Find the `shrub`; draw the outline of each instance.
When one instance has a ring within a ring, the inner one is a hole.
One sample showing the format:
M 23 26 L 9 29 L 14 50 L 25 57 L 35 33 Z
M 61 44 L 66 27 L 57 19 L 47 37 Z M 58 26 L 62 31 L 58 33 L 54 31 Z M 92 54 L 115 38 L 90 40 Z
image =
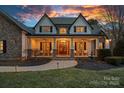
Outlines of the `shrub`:
M 124 40 L 119 40 L 116 44 L 116 45 L 113 51 L 113 55 L 116 56 L 124 56 Z
M 119 65 L 124 64 L 124 57 L 113 56 L 111 57 L 106 57 L 105 60 L 107 63 L 114 65 Z
M 104 60 L 105 57 L 111 56 L 111 50 L 109 49 L 98 49 L 97 52 L 98 60 Z
M 28 57 L 29 59 L 32 55 L 32 49 L 27 49 L 26 52 L 27 50 Z

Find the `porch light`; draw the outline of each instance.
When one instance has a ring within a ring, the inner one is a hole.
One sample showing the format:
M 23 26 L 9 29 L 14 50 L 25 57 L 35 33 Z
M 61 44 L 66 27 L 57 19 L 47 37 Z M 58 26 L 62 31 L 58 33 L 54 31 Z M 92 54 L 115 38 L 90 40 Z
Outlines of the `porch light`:
M 67 41 L 65 40 L 61 40 L 61 42 L 65 43 Z
M 109 43 L 110 42 L 113 40 L 109 39 Z

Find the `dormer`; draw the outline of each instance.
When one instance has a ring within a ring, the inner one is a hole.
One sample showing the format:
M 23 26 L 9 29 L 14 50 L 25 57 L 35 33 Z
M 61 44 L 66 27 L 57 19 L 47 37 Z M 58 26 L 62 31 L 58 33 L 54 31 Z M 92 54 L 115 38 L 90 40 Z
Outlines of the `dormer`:
M 69 32 L 71 34 L 91 34 L 92 32 L 92 28 L 85 18 L 81 15 L 83 14 L 79 14 L 79 16 L 78 16 L 70 27 Z
M 35 34 L 56 34 L 57 31 L 55 25 L 54 24 L 47 14 L 44 14 L 39 21 L 35 26 Z

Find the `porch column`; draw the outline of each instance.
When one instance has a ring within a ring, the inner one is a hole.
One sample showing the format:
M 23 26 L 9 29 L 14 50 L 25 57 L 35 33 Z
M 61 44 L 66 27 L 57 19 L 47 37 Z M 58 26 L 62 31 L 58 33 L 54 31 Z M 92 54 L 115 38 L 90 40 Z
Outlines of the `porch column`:
M 99 48 L 99 39 L 97 37 L 96 42 L 96 57 L 98 55 L 97 52 L 97 51 Z
M 53 58 L 57 57 L 56 56 L 56 38 L 54 38 L 53 43 Z
M 99 49 L 99 41 L 100 40 L 96 39 L 96 49 Z
M 27 56 L 28 58 L 32 57 L 32 48 L 31 44 L 32 46 L 31 42 L 31 38 L 28 38 L 27 41 L 28 45 L 27 43 Z
M 70 51 L 71 55 L 70 53 L 72 59 L 73 57 L 74 59 L 74 49 L 73 38 L 71 38 L 71 50 Z

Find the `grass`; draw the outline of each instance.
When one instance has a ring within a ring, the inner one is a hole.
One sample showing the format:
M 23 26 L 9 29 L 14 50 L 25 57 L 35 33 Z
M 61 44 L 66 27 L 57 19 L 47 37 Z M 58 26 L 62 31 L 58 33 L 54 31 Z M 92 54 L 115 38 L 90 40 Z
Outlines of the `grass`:
M 0 87 L 7 87 L 7 88 L 11 87 L 15 88 L 16 87 L 35 87 L 42 88 L 47 87 L 47 88 L 51 87 L 54 88 L 59 87 L 57 88 L 63 87 L 61 88 L 68 87 L 102 87 L 124 87 L 124 68 L 113 69 L 107 70 L 102 70 L 98 71 L 94 70 L 89 70 L 74 68 L 69 68 L 67 69 L 52 70 L 37 72 L 28 72 L 4 73 L 0 73 Z

